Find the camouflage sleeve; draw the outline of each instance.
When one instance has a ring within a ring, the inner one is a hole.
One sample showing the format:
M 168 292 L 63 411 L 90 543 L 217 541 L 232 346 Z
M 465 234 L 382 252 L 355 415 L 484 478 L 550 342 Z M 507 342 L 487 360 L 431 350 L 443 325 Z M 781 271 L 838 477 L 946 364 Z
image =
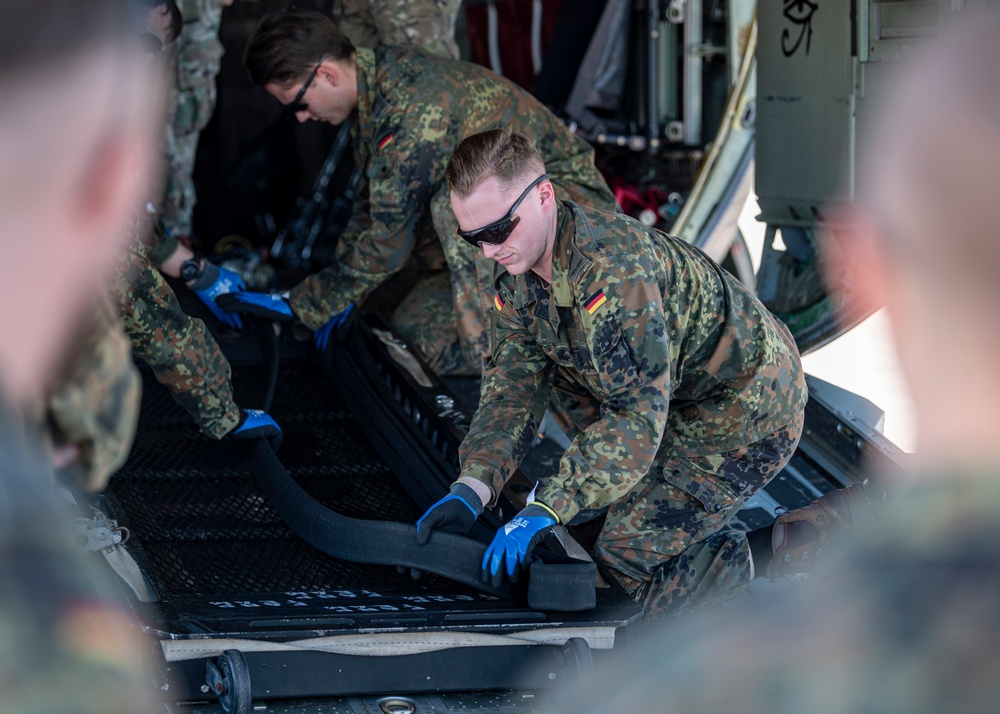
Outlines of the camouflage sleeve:
M 290 291 L 289 301 L 297 317 L 310 329 L 318 329 L 352 302 L 357 303 L 404 266 L 414 249 L 418 224 L 428 211 L 433 188 L 432 168 L 440 159 L 439 153 L 430 141 L 408 142 L 390 132 L 379 139 L 381 146 L 368 162 L 367 177 L 370 222 L 357 236 L 350 251 L 342 252 L 337 263 L 308 278 Z
M 461 475 L 475 478 L 489 487 L 492 495 L 489 505 L 494 505 L 506 482 L 522 460 L 534 437 L 546 406 L 551 385 L 551 363 L 528 331 L 518 320 L 513 310 L 498 296 L 496 306 L 500 308 L 493 315 L 493 350 L 485 369 L 479 404 L 468 433 L 460 447 Z
M 565 523 L 582 509 L 610 504 L 626 495 L 651 468 L 665 431 L 671 390 L 671 363 L 680 348 L 670 341 L 657 267 L 644 255 L 619 255 L 590 267 L 590 278 L 584 285 L 582 305 L 576 307 L 586 333 L 588 346 L 600 382 L 601 418 L 575 438 L 562 457 L 558 474 L 537 491 L 537 498 L 552 507 Z M 676 320 L 688 319 L 679 310 Z
M 175 400 L 191 414 L 203 432 L 215 438 L 221 438 L 230 432 L 239 421 L 240 412 L 234 400 L 230 379 L 230 365 L 202 320 L 188 316 L 181 307 L 172 289 L 151 265 L 140 243 L 136 242 L 123 255 L 111 293 L 128 336 L 138 357 L 151 367 L 158 381 L 169 388 Z
M 147 256 L 153 265 L 159 267 L 171 257 L 176 252 L 180 245 L 179 241 L 170 233 L 159 228 L 148 232 L 148 238 L 144 241 L 147 252 Z
M 129 452 L 137 425 L 141 387 L 139 375 L 133 363 L 131 346 L 121 324 L 105 297 L 93 312 L 94 324 L 72 365 L 49 394 L 45 419 L 53 444 L 57 446 L 72 445 L 79 449 L 80 457 L 66 470 L 87 491 L 101 491 L 110 477 L 124 462 Z

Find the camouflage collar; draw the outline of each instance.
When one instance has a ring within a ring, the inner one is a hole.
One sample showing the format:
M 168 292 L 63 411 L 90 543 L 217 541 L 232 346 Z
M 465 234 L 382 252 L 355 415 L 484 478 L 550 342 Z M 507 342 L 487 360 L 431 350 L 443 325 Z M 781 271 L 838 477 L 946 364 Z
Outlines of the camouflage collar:
M 573 303 L 573 293 L 571 281 L 571 274 L 574 268 L 575 238 L 575 223 L 572 207 L 569 203 L 559 202 L 557 206 L 557 224 L 555 244 L 553 248 L 553 258 L 551 291 L 555 304 L 560 307 L 570 307 Z
M 373 110 L 376 101 L 377 93 L 376 75 L 377 71 L 375 52 L 367 48 L 357 48 L 355 58 L 358 87 L 358 104 L 354 126 L 354 139 L 363 141 L 371 135 L 374 129 Z

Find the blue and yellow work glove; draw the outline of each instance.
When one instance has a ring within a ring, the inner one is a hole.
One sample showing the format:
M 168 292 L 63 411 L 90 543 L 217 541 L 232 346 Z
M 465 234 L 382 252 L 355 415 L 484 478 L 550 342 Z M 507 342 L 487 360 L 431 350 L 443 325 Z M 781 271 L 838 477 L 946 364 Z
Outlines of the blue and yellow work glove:
M 262 410 L 250 409 L 243 409 L 239 423 L 230 433 L 232 437 L 241 439 L 267 438 L 275 452 L 279 447 L 283 436 L 282 431 L 272 417 Z
M 450 493 L 432 505 L 416 523 L 418 545 L 425 545 L 429 540 L 433 530 L 463 535 L 468 533 L 483 510 L 483 504 L 478 494 L 470 486 L 457 481 L 450 488 Z
M 551 508 L 538 501 L 530 503 L 512 519 L 498 530 L 486 551 L 481 565 L 483 582 L 490 582 L 496 587 L 502 587 L 505 573 L 510 582 L 516 582 L 522 568 L 535 545 L 559 522 L 557 514 Z
M 290 305 L 285 297 L 277 293 L 268 293 L 244 291 L 222 294 L 216 299 L 216 303 L 224 310 L 229 313 L 245 312 L 272 321 L 292 321 L 295 317 Z
M 314 343 L 320 352 L 324 352 L 328 343 L 330 335 L 345 322 L 351 313 L 354 307 L 354 303 L 350 303 L 346 308 L 328 321 L 325 325 L 314 332 Z
M 241 277 L 233 272 L 205 261 L 200 273 L 189 287 L 220 322 L 236 329 L 242 329 L 242 323 L 238 314 L 225 312 L 214 300 L 221 295 L 245 291 L 245 285 Z

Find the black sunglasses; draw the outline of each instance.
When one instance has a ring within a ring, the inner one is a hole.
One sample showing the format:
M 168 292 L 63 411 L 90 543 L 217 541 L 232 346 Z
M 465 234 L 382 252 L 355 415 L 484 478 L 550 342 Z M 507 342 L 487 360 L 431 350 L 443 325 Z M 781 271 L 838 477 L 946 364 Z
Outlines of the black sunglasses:
M 321 57 L 318 63 L 309 76 L 291 103 L 284 105 L 286 109 L 293 114 L 308 110 L 308 103 L 302 101 L 303 97 L 316 76 L 319 68 L 321 67 L 326 55 L 324 53 Z
M 519 221 L 519 217 L 514 215 L 515 211 L 533 188 L 550 177 L 550 173 L 545 173 L 529 184 L 508 211 L 506 216 L 495 222 L 481 228 L 470 231 L 458 230 L 458 235 L 471 245 L 478 248 L 483 244 L 499 245 L 503 243 L 513 231 Z

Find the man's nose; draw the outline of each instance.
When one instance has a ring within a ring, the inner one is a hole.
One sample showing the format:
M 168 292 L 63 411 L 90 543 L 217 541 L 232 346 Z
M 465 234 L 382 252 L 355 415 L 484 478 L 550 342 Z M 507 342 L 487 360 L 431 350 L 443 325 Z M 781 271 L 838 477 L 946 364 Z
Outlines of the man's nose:
M 300 123 L 304 123 L 310 119 L 311 115 L 308 109 L 295 113 L 295 117 Z
M 498 244 L 485 243 L 480 243 L 486 258 L 492 259 L 495 254 L 499 251 L 501 246 Z

